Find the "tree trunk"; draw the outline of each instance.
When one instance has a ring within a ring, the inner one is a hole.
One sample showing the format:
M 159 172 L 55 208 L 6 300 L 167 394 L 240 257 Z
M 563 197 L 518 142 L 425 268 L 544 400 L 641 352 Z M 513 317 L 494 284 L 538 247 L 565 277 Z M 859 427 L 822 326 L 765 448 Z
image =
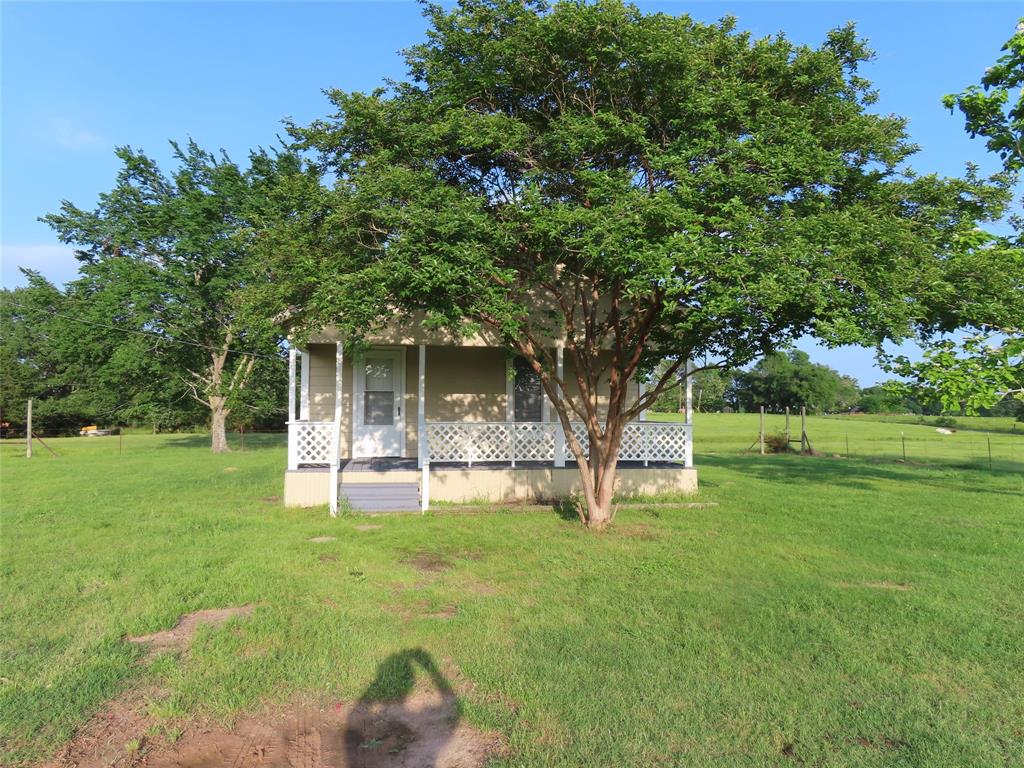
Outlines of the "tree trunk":
M 212 453 L 225 453 L 230 451 L 226 436 L 226 423 L 228 411 L 225 407 L 225 398 L 222 396 L 212 396 L 210 399 L 211 415 L 211 429 Z

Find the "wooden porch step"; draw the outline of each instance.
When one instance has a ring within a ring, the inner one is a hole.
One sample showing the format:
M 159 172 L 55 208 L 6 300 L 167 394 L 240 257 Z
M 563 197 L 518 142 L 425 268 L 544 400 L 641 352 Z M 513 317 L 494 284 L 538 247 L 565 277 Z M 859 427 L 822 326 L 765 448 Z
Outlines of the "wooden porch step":
M 419 483 L 343 483 L 339 484 L 339 495 L 347 500 L 350 508 L 355 511 L 377 512 L 392 511 L 414 511 L 420 508 Z

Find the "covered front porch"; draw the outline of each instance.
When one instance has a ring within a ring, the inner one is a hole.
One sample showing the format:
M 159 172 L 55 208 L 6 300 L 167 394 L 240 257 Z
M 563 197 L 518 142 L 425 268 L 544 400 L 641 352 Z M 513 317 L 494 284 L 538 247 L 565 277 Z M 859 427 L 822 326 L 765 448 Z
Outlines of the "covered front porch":
M 553 499 L 579 491 L 579 475 L 560 423 L 550 411 L 535 375 L 497 348 L 414 345 L 374 347 L 347 360 L 338 343 L 289 352 L 288 470 L 286 474 L 285 503 L 304 506 L 327 503 L 333 515 L 356 486 L 387 485 L 387 497 L 404 508 L 428 509 L 431 501 Z M 688 390 L 686 423 L 639 420 L 626 425 L 620 453 L 619 492 L 638 495 L 668 491 L 696 491 L 696 472 L 692 468 L 692 433 Z M 574 435 L 586 451 L 588 438 L 583 423 L 572 423 Z M 553 349 L 559 375 L 565 376 L 562 349 Z M 369 490 L 363 487 L 356 495 L 362 500 Z

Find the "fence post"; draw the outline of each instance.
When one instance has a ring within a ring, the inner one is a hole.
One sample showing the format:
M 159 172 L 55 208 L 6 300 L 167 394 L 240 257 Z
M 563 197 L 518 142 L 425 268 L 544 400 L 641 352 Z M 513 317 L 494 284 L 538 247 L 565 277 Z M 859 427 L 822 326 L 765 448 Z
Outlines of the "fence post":
M 790 417 L 790 407 L 787 405 L 785 408 L 785 432 L 787 444 L 787 452 L 789 449 L 789 444 L 791 440 Z
M 801 453 L 811 454 L 811 446 L 808 436 L 807 438 L 806 423 L 806 406 L 802 404 L 801 409 Z
M 988 456 L 989 466 L 990 472 L 993 468 L 992 454 L 991 443 L 991 439 L 990 434 L 986 433 L 986 436 L 988 448 Z
M 905 433 L 901 431 L 901 438 L 902 450 L 903 462 L 906 463 L 907 459 L 905 437 Z
M 765 426 L 765 408 L 762 404 L 760 408 L 759 437 L 759 451 L 762 456 L 765 452 L 765 437 L 764 432 Z
M 847 459 L 851 458 L 850 454 L 849 443 L 849 437 L 848 433 L 845 434 L 846 452 L 846 457 Z
M 26 438 L 26 458 L 32 458 L 32 399 L 30 398 L 27 404 L 27 415 Z

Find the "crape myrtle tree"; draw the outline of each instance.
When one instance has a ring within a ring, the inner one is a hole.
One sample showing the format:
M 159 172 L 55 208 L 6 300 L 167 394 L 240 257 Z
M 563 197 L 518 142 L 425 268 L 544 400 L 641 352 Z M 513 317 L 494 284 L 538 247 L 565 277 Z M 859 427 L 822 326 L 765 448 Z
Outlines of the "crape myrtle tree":
M 535 369 L 581 471 L 583 522 L 597 530 L 609 524 L 622 429 L 671 385 L 687 358 L 696 369 L 740 366 L 809 332 L 829 343 L 875 343 L 909 334 L 922 316 L 919 301 L 961 234 L 998 209 L 1003 192 L 970 176 L 963 180 L 913 176 L 903 169 L 913 150 L 901 118 L 870 113 L 876 95 L 858 70 L 872 55 L 851 26 L 835 30 L 817 47 L 800 46 L 781 36 L 757 39 L 736 30 L 732 18 L 706 26 L 684 15 L 646 14 L 617 0 L 547 3 L 510 0 L 464 0 L 451 9 L 426 4 L 427 40 L 405 52 L 409 78 L 371 93 L 328 92 L 335 112 L 307 126 L 290 126 L 297 148 L 312 152 L 326 187 L 322 195 L 298 195 L 315 210 L 296 209 L 264 237 L 277 294 L 298 329 L 334 323 L 353 340 L 398 313 L 425 313 L 428 322 L 459 332 L 487 327 Z M 551 341 L 563 336 L 571 381 L 558 377 Z M 573 437 L 573 420 L 585 423 L 590 451 Z M 648 379 L 645 394 L 637 398 L 637 379 Z M 653 376 L 658 361 L 674 360 Z
M 80 332 L 107 337 L 132 373 L 145 375 L 133 392 L 145 392 L 160 384 L 159 403 L 189 397 L 208 413 L 213 452 L 227 452 L 226 427 L 233 410 L 269 412 L 280 409 L 285 380 L 278 327 L 267 318 L 242 312 L 243 297 L 253 284 L 253 222 L 260 220 L 266 185 L 295 165 L 290 154 L 252 153 L 250 170 L 244 171 L 225 155 L 215 156 L 191 142 L 184 147 L 172 143 L 176 169 L 166 176 L 151 158 L 127 147 L 116 150 L 122 165 L 113 191 L 100 195 L 96 210 L 86 211 L 65 200 L 60 211 L 42 219 L 56 230 L 63 242 L 75 244 L 81 265 L 79 278 L 68 286 L 67 293 L 84 312 L 91 308 L 91 325 Z M 155 360 L 166 379 L 150 369 Z
M 907 378 L 903 384 L 894 383 L 895 390 L 914 395 L 945 410 L 972 413 L 995 406 L 1008 396 L 1024 401 L 1024 222 L 1018 214 L 1008 219 L 1013 235 L 994 235 L 980 230 L 964 237 L 963 252 L 951 269 L 950 294 L 941 311 L 947 319 L 922 340 L 923 359 L 919 361 L 896 355 L 882 358 L 891 370 Z M 987 149 L 999 157 L 1006 172 L 1016 181 L 1024 167 L 1024 20 L 1019 21 L 1014 34 L 1003 47 L 1003 54 L 983 75 L 980 86 L 973 84 L 960 93 L 944 96 L 945 107 L 962 113 L 967 131 L 972 138 L 983 137 Z M 954 327 L 966 330 L 960 339 L 940 335 Z

